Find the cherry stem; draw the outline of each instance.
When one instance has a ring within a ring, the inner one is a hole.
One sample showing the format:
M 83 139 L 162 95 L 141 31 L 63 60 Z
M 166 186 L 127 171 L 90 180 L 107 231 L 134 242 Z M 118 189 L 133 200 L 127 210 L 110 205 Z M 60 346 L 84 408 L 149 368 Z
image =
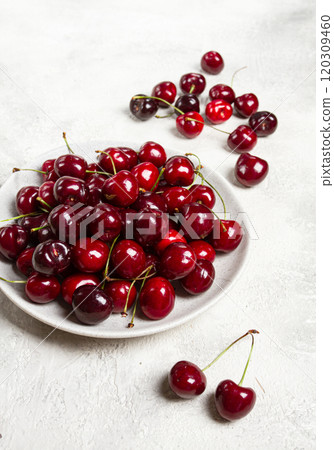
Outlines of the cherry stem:
M 235 71 L 232 76 L 231 83 L 231 88 L 232 88 L 234 80 L 235 77 L 237 73 L 247 68 L 247 66 L 245 66 Z
M 158 184 L 165 170 L 165 168 L 162 168 L 156 181 L 150 191 L 153 192 L 151 191 L 155 191 L 154 190 Z
M 196 154 L 190 153 L 185 153 L 185 156 L 193 156 L 197 158 L 199 164 L 198 169 L 199 167 L 199 171 L 203 167 L 201 163 L 200 159 Z M 187 187 L 188 190 L 194 185 L 196 180 L 198 176 L 198 172 L 194 172 L 196 173 L 196 175 L 193 181 L 190 186 Z M 203 181 L 202 179 L 202 183 L 203 185 Z
M 51 210 L 52 208 L 47 202 L 40 197 L 38 197 L 35 199 Z
M 184 119 L 187 121 L 194 121 L 200 123 L 213 129 L 222 133 L 230 135 L 232 133 L 222 130 L 221 130 L 215 127 L 204 122 L 193 118 L 187 117 Z
M 172 116 L 173 116 L 174 112 L 171 113 L 163 116 L 155 115 L 155 118 L 161 119 L 168 118 Z
M 44 229 L 48 227 L 48 225 L 44 225 L 39 227 L 33 228 L 29 231 L 32 232 L 38 231 L 42 229 Z
M 48 172 L 35 169 L 25 169 L 17 168 L 13 168 L 12 172 L 14 173 L 20 171 L 32 171 L 40 173 L 45 175 L 49 173 Z
M 66 137 L 66 133 L 64 131 L 63 133 L 63 138 L 70 153 L 74 154 L 73 150 L 71 149 L 69 145 Z
M 153 264 L 146 269 L 146 274 L 143 280 L 140 288 L 138 294 L 134 307 L 133 313 L 132 316 L 131 321 L 128 325 L 128 328 L 133 328 L 134 326 L 134 319 L 136 312 L 138 301 L 143 288 L 150 271 L 153 267 Z
M 181 114 L 183 115 L 184 114 L 181 110 L 162 98 L 150 96 L 134 96 L 133 99 L 151 99 L 158 100 L 162 102 L 163 102 L 169 106 L 173 108 Z
M 253 333 L 251 333 L 252 341 L 251 345 L 251 349 L 249 355 L 244 371 L 241 379 L 239 383 L 239 387 L 240 385 L 241 387 L 244 380 L 248 367 L 251 357 L 254 345 L 254 338 Z M 251 330 L 254 332 L 257 330 Z
M 106 264 L 103 274 L 103 282 L 101 287 L 102 291 L 105 287 L 106 282 L 109 268 L 110 260 L 112 251 L 120 235 L 118 235 L 113 241 L 110 247 Z
M 0 280 L 11 283 L 20 284 L 18 283 L 22 284 L 26 284 L 27 282 L 28 281 L 20 280 L 9 280 L 2 277 L 0 277 Z
M 192 94 L 194 91 L 196 87 L 196 85 L 194 84 L 192 84 L 190 90 L 189 89 L 189 94 Z
M 200 171 L 196 171 L 198 174 L 202 179 L 204 181 L 214 190 L 220 199 L 223 205 L 224 211 L 224 220 L 226 220 L 226 206 L 224 201 L 218 190 L 209 182 L 207 181 Z M 214 214 L 216 215 L 215 212 Z
M 108 157 L 109 157 L 111 162 L 114 174 L 115 176 L 117 172 L 116 169 L 113 159 L 108 153 L 103 151 L 98 151 L 97 149 L 96 153 L 99 153 L 104 154 Z
M 209 364 L 203 369 L 202 370 L 203 372 L 209 368 L 224 354 L 234 345 L 239 341 L 246 337 L 247 335 L 252 334 L 250 335 L 256 334 L 259 332 L 256 330 L 249 330 L 249 331 L 234 341 L 226 348 Z
M 26 217 L 37 216 L 35 215 L 40 215 L 40 212 L 34 212 L 26 214 L 25 214 L 10 218 L 11 219 L 6 219 L 0 220 L 0 222 L 5 222 L 15 220 Z
M 127 315 L 127 310 L 128 302 L 131 290 L 135 283 L 137 281 L 142 279 L 141 276 L 145 274 L 143 281 L 145 281 L 148 275 L 150 269 L 153 268 L 153 265 L 151 265 L 142 272 L 134 279 L 133 280 L 128 291 L 126 301 L 123 312 L 121 313 L 122 317 L 126 317 Z
M 93 174 L 100 174 L 110 176 L 114 175 L 112 174 L 107 172 L 101 171 L 94 171 L 86 170 L 86 173 Z

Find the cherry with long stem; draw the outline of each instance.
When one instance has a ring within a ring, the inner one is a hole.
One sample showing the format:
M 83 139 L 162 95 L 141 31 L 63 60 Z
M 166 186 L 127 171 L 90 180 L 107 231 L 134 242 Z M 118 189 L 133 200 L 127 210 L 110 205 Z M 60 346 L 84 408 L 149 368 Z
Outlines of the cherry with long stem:
M 133 328 L 134 326 L 134 319 L 136 312 L 138 301 L 141 293 L 146 281 L 150 271 L 153 267 L 154 266 L 150 266 L 146 269 L 146 273 L 139 290 L 138 294 L 134 307 L 132 316 L 131 321 L 128 325 L 128 328 Z M 131 287 L 130 286 L 129 293 L 131 289 Z
M 247 68 L 247 66 L 245 66 L 235 71 L 232 76 L 231 83 L 231 89 L 233 86 L 234 79 L 236 75 L 236 74 L 243 70 Z
M 75 154 L 73 150 L 71 149 L 69 145 L 66 137 L 66 133 L 64 131 L 63 133 L 63 138 L 70 153 Z
M 134 285 L 136 281 L 141 280 L 146 281 L 147 278 L 149 274 L 149 272 L 153 267 L 153 265 L 151 265 L 142 272 L 134 279 L 133 279 L 128 291 L 126 301 L 123 312 L 121 313 L 122 317 L 126 317 L 127 315 L 127 308 L 131 290 Z M 145 276 L 143 278 L 139 278 L 143 275 Z
M 33 212 L 21 215 L 7 219 L 0 220 L 0 224 L 2 222 L 6 222 L 21 219 L 19 218 L 30 217 L 36 216 L 41 214 L 41 212 L 35 211 L 37 212 Z
M 165 170 L 165 168 L 162 168 L 156 181 L 150 190 L 151 192 L 154 191 L 154 190 L 158 184 Z
M 25 284 L 28 282 L 25 280 L 9 280 L 5 278 L 1 277 L 0 276 L 0 280 L 10 283 L 19 284 Z
M 163 102 L 169 106 L 173 108 L 178 112 L 183 115 L 184 114 L 181 110 L 162 98 L 150 96 L 135 96 L 134 99 L 151 99 L 158 100 Z M 163 117 L 159 117 L 157 118 L 161 118 Z M 166 117 L 168 117 L 167 115 Z
M 96 150 L 95 152 L 98 153 L 106 155 L 110 159 L 112 166 L 114 174 L 115 176 L 117 172 L 114 161 L 112 157 L 107 152 L 103 151 Z
M 116 236 L 111 245 L 109 251 L 107 260 L 103 274 L 103 282 L 101 287 L 102 291 L 105 287 L 106 282 L 109 269 L 110 260 L 112 251 L 120 235 L 119 235 L 117 236 Z

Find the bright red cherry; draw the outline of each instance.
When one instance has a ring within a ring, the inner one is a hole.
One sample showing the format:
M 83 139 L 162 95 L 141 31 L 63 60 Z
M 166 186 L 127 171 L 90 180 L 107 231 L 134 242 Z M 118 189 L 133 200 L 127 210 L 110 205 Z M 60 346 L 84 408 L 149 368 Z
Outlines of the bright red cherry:
M 188 293 L 193 295 L 197 295 L 206 291 L 212 286 L 215 276 L 215 270 L 213 265 L 210 261 L 203 259 L 197 260 L 197 262 L 195 267 L 192 272 L 180 280 L 182 286 Z
M 175 242 L 167 246 L 163 252 L 160 259 L 160 274 L 164 277 L 170 280 L 174 280 L 178 279 L 183 278 L 190 273 L 194 269 L 196 262 L 196 256 L 192 248 L 188 244 L 181 242 Z
M 197 396 L 202 394 L 206 390 L 207 381 L 206 377 L 203 371 L 196 365 L 188 361 L 178 361 L 172 368 L 169 373 L 168 378 L 169 383 L 170 387 L 174 393 L 180 397 L 185 399 L 189 399 Z
M 0 253 L 6 258 L 10 260 L 15 260 L 27 246 L 29 239 L 29 233 L 26 229 L 19 225 L 13 224 L 0 228 Z
M 176 125 L 177 129 L 181 134 L 187 138 L 191 139 L 196 137 L 202 132 L 204 125 L 204 120 L 202 116 L 198 113 L 194 111 L 188 112 L 182 115 L 179 115 L 176 119 Z
M 277 118 L 274 114 L 267 111 L 258 111 L 251 116 L 249 120 L 249 125 L 255 132 L 259 137 L 264 137 L 272 134 L 276 131 L 278 122 Z
M 51 240 L 38 244 L 34 252 L 32 259 L 32 263 L 34 270 L 40 273 L 47 275 L 56 275 L 61 273 L 68 268 L 71 262 L 71 250 L 70 246 L 66 243 L 58 240 Z
M 99 289 L 95 286 L 89 285 L 84 285 L 75 290 L 73 294 L 72 305 L 74 313 L 78 320 L 83 323 L 89 325 L 95 325 L 107 319 L 113 311 L 113 305 L 111 299 L 103 290 Z
M 28 186 L 21 188 L 18 192 L 16 196 L 16 208 L 19 214 L 22 215 L 31 213 L 37 211 L 39 206 L 37 201 L 38 191 L 38 186 Z
M 114 306 L 113 313 L 119 313 L 123 312 L 125 307 L 128 295 L 129 294 L 128 302 L 127 305 L 127 309 L 130 309 L 134 303 L 137 293 L 136 289 L 133 285 L 131 288 L 130 295 L 129 293 L 131 282 L 124 280 L 117 280 L 110 282 L 106 283 L 104 290 L 105 293 L 109 296 L 112 301 Z
M 125 154 L 128 159 L 128 170 L 131 170 L 134 166 L 138 164 L 138 155 L 136 151 L 128 147 L 119 147 L 120 150 Z
M 139 188 L 138 181 L 132 173 L 128 171 L 122 170 L 115 175 L 107 179 L 103 185 L 102 192 L 106 200 L 113 205 L 118 206 L 124 207 L 129 206 L 134 203 L 138 196 L 139 192 Z
M 196 203 L 190 203 L 183 206 L 180 211 L 179 219 L 181 223 L 180 231 L 181 231 L 186 239 L 203 239 L 207 237 L 211 232 L 213 228 L 214 224 L 214 215 L 204 204 L 200 204 L 195 202 Z
M 134 221 L 133 225 L 134 231 L 134 238 L 137 243 L 141 246 L 146 249 L 153 246 L 161 240 L 163 236 L 165 236 L 167 232 L 169 227 L 169 223 L 167 215 L 157 210 L 150 210 L 146 211 L 144 210 L 140 212 Z
M 142 311 L 145 316 L 152 320 L 159 320 L 167 316 L 173 310 L 175 301 L 175 292 L 173 287 L 169 281 L 162 277 L 153 277 L 155 278 L 148 279 L 143 288 L 139 298 L 139 303 Z
M 73 294 L 77 288 L 87 285 L 97 286 L 101 283 L 99 278 L 96 275 L 92 274 L 79 273 L 75 273 L 66 277 L 63 281 L 61 287 L 61 294 L 64 299 L 68 304 L 72 304 L 72 300 Z
M 122 150 L 118 148 L 111 147 L 104 150 L 103 152 L 99 153 L 98 160 L 98 164 L 104 171 L 109 173 L 114 174 L 114 165 L 116 172 L 124 170 L 129 170 L 131 165 L 128 157 Z
M 192 112 L 196 112 L 199 113 L 200 111 L 200 104 L 199 100 L 197 96 L 193 94 L 185 94 L 181 96 L 176 100 L 175 107 L 180 110 L 184 113 Z M 175 109 L 175 114 L 180 115 L 180 114 L 177 109 L 176 111 Z
M 250 187 L 258 184 L 262 182 L 266 177 L 268 173 L 269 169 L 268 163 L 264 160 L 256 156 L 246 153 L 239 156 L 235 168 L 235 175 L 238 181 L 245 186 Z
M 218 384 L 215 394 L 215 402 L 217 410 L 221 417 L 229 421 L 240 419 L 246 416 L 254 407 L 256 400 L 256 394 L 254 390 L 250 388 L 245 388 L 238 385 L 234 382 L 230 380 L 225 380 Z
M 204 76 L 200 74 L 196 73 L 189 73 L 184 75 L 183 75 L 180 80 L 180 87 L 184 93 L 188 94 L 188 93 L 197 95 L 202 93 L 204 90 L 206 85 L 206 81 Z
M 235 93 L 233 89 L 229 86 L 224 84 L 217 84 L 211 88 L 209 92 L 209 96 L 211 100 L 215 100 L 220 99 L 225 101 L 231 104 L 234 102 L 235 98 Z
M 51 181 L 45 181 L 39 188 L 38 195 L 38 199 L 40 199 L 43 201 L 37 200 L 39 201 L 42 208 L 49 211 L 59 204 L 58 203 L 54 196 L 54 188 L 55 182 Z
M 214 249 L 208 242 L 201 240 L 194 240 L 189 243 L 189 244 L 193 249 L 195 253 L 197 260 L 202 259 L 208 260 L 212 263 L 213 263 L 215 259 L 216 253 Z
M 210 51 L 206 53 L 202 56 L 201 62 L 201 66 L 203 70 L 211 74 L 217 74 L 221 72 L 223 70 L 224 66 L 224 62 L 222 57 L 218 52 L 214 51 Z
M 231 104 L 224 100 L 216 99 L 218 100 L 213 100 L 207 104 L 206 109 L 206 116 L 209 121 L 213 124 L 220 124 L 228 120 L 232 115 L 233 110 Z
M 242 240 L 243 235 L 243 231 L 241 227 L 238 222 L 231 220 L 221 220 L 220 222 L 216 219 L 214 226 L 212 234 L 210 237 L 211 244 L 216 251 L 221 251 L 227 253 L 237 248 Z
M 173 83 L 169 81 L 165 81 L 158 84 L 153 88 L 152 93 L 152 97 L 157 97 L 162 99 L 166 101 L 171 104 L 174 103 L 175 98 L 177 93 L 177 89 L 174 83 Z M 158 106 L 164 108 L 168 108 L 168 104 L 165 103 L 159 100 L 155 100 L 158 105 Z
M 107 262 L 109 251 L 108 245 L 100 240 L 97 240 L 89 238 L 80 238 L 74 246 L 72 250 L 72 262 L 75 267 L 80 271 L 86 273 L 94 273 L 102 271 L 104 269 Z
M 164 178 L 170 185 L 175 186 L 187 186 L 191 185 L 194 179 L 195 175 L 195 169 L 193 164 L 188 157 L 180 156 L 175 156 L 168 159 L 165 166 Z
M 179 212 L 180 208 L 191 201 L 190 188 L 189 190 L 180 186 L 176 186 L 166 189 L 162 195 L 164 199 L 167 206 L 167 209 L 170 214 L 174 214 L 175 212 Z
M 100 203 L 95 207 L 94 211 L 90 217 L 89 232 L 93 235 L 94 239 L 99 239 L 105 242 L 112 242 L 120 233 L 122 228 L 122 224 L 120 216 L 117 209 L 111 205 L 104 203 Z
M 45 161 L 44 162 L 41 167 L 41 171 L 46 172 L 47 172 L 47 174 L 42 174 L 44 175 L 43 176 L 44 181 L 46 178 L 48 173 L 52 171 L 54 168 L 55 159 L 49 159 Z
M 214 192 L 212 188 L 206 185 L 203 185 L 193 184 L 189 190 L 189 192 L 191 196 L 190 201 L 188 197 L 188 203 L 191 202 L 196 202 L 204 204 L 206 206 L 211 209 L 214 207 L 216 200 Z
M 139 187 L 146 191 L 150 191 L 154 186 L 159 176 L 159 171 L 157 167 L 153 163 L 149 162 L 142 162 L 131 169 L 131 172 L 138 182 Z
M 59 282 L 55 276 L 49 276 L 34 272 L 30 277 L 29 277 L 25 286 L 25 292 L 27 296 L 32 302 L 40 304 L 48 303 L 56 299 L 60 293 L 61 287 Z
M 145 266 L 145 254 L 141 246 L 137 243 L 132 240 L 125 239 L 117 243 L 112 251 L 111 258 L 113 266 L 119 276 L 123 278 L 129 279 L 138 277 L 144 270 Z
M 156 194 L 158 193 L 147 191 L 149 192 L 144 192 L 140 193 L 136 201 L 132 206 L 133 209 L 140 211 L 145 209 L 146 210 L 158 210 L 163 212 L 167 212 L 167 206 L 165 201 L 162 195 Z
M 236 98 L 235 97 L 234 105 L 235 111 L 242 117 L 249 117 L 254 113 L 257 111 L 259 104 L 258 100 L 255 94 L 250 93 L 242 95 Z
M 138 155 L 140 162 L 149 162 L 153 164 L 158 168 L 159 168 L 165 164 L 167 159 L 166 153 L 164 149 L 161 145 L 157 143 L 152 141 L 148 141 L 141 146 Z
M 172 229 L 167 232 L 167 234 L 156 244 L 155 249 L 158 255 L 162 255 L 163 251 L 171 244 L 175 242 L 180 242 L 187 243 L 186 239 L 180 234 L 179 234 L 177 230 Z
M 16 261 L 16 266 L 19 271 L 23 274 L 28 277 L 33 273 L 34 269 L 32 265 L 32 257 L 35 249 L 33 246 L 22 251 Z
M 149 98 L 133 98 L 136 97 L 146 97 L 145 94 L 137 94 L 136 96 L 132 97 L 130 103 L 129 107 L 132 114 L 137 118 L 143 121 L 148 120 L 156 114 L 158 110 L 158 106 L 157 102 L 153 99 Z
M 61 156 L 56 159 L 54 165 L 54 169 L 58 177 L 68 176 L 83 179 L 86 177 L 87 163 L 85 159 L 80 156 L 75 155 L 71 154 L 67 154 Z
M 102 189 L 104 183 L 107 178 L 105 175 L 99 174 L 91 174 L 87 179 L 86 177 L 85 184 L 88 192 L 87 197 L 87 204 L 91 206 L 95 206 L 104 200 L 103 199 Z
M 230 134 L 227 140 L 227 143 L 230 148 L 238 153 L 243 153 L 251 151 L 255 146 L 257 142 L 257 136 L 255 132 L 249 127 L 245 125 L 240 125 L 232 132 Z
M 59 204 L 66 204 L 72 206 L 78 203 L 86 203 L 88 192 L 84 180 L 77 178 L 67 176 L 63 176 L 57 180 L 54 186 L 54 196 L 56 200 Z

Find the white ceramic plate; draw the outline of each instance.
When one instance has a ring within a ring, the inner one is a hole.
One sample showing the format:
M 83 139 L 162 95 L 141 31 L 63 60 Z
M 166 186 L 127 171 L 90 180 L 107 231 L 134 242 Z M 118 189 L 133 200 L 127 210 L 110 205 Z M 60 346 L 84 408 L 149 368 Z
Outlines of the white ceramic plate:
M 245 265 L 250 245 L 250 240 L 246 232 L 238 249 L 228 254 L 218 253 L 214 264 L 216 272 L 215 282 L 207 292 L 197 296 L 188 295 L 180 288 L 176 287 L 176 301 L 174 309 L 166 318 L 158 321 L 151 321 L 138 315 L 135 320 L 135 326 L 131 329 L 127 328 L 128 318 L 123 318 L 118 314 L 114 314 L 107 320 L 96 326 L 87 326 L 78 322 L 73 314 L 67 317 L 72 309 L 61 299 L 43 305 L 35 304 L 26 299 L 22 285 L 15 285 L 0 281 L 0 288 L 14 304 L 31 316 L 53 327 L 72 333 L 80 335 L 101 338 L 128 338 L 153 334 L 178 326 L 192 319 L 205 311 L 223 297 L 237 279 Z M 17 215 L 15 208 L 15 195 L 20 188 L 26 185 L 41 184 L 41 175 L 34 172 L 18 172 L 11 175 L 0 189 L 1 207 L 1 219 Z M 209 180 L 222 194 L 231 218 L 236 218 L 237 214 L 244 211 L 237 199 L 229 183 L 221 176 L 207 168 L 203 172 Z M 93 142 L 77 146 L 73 145 L 73 150 L 86 158 L 89 163 L 95 161 L 95 155 L 94 150 L 106 148 L 112 146 L 128 146 L 136 150 L 137 146 L 130 143 Z M 0 275 L 8 279 L 22 279 L 14 264 L 0 258 Z M 40 156 L 38 160 L 32 162 L 31 168 L 39 168 L 44 160 L 66 154 L 67 150 L 65 146 L 51 151 Z M 222 211 L 219 199 L 217 199 L 215 210 Z M 177 153 L 166 149 L 168 156 Z

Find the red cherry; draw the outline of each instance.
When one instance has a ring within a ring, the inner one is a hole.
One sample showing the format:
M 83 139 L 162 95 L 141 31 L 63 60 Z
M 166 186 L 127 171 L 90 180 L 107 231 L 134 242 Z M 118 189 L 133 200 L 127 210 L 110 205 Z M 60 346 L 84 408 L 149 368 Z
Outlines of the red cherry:
M 171 244 L 175 242 L 180 242 L 187 243 L 186 239 L 180 234 L 179 234 L 177 230 L 172 229 L 167 232 L 167 233 L 163 238 L 163 239 L 158 242 L 155 247 L 155 249 L 158 255 L 162 255 L 163 251 Z
M 149 162 L 153 164 L 159 168 L 165 164 L 167 159 L 166 153 L 164 149 L 161 145 L 157 143 L 152 141 L 148 141 L 141 146 L 138 155 L 140 162 Z
M 180 217 L 181 225 L 180 229 L 186 239 L 203 239 L 208 236 L 211 232 L 213 228 L 214 224 L 214 216 L 210 210 L 203 204 L 195 203 L 190 203 L 183 206 L 180 211 Z
M 85 181 L 93 175 L 95 175 L 90 172 L 95 172 L 103 170 L 101 169 L 103 168 L 99 167 L 97 163 L 91 163 L 87 165 L 86 175 L 85 176 Z
M 99 153 L 98 160 L 98 165 L 106 172 L 113 174 L 114 172 L 114 165 L 117 173 L 122 170 L 129 170 L 131 165 L 128 157 L 121 149 L 111 147 L 104 150 L 103 152 Z
M 40 273 L 47 275 L 56 275 L 61 273 L 69 267 L 71 262 L 71 250 L 70 246 L 66 243 L 59 240 L 48 240 L 48 241 L 38 244 L 35 249 L 32 259 L 32 263 L 34 270 Z
M 122 228 L 122 224 L 120 216 L 117 209 L 111 205 L 104 203 L 100 203 L 95 207 L 94 211 L 90 217 L 89 232 L 93 235 L 94 239 L 99 239 L 105 242 L 112 242 L 120 233 Z
M 39 215 L 33 216 L 22 217 L 22 218 L 18 220 L 18 224 L 24 228 L 29 232 L 29 242 L 32 243 L 36 243 L 38 239 L 38 231 L 32 231 L 34 232 L 30 231 L 35 228 L 38 228 L 45 225 L 48 215 L 43 213 Z
M 249 122 L 250 127 L 254 130 L 258 137 L 262 137 L 267 136 L 272 134 L 276 131 L 278 122 L 277 118 L 274 114 L 267 111 L 260 111 L 255 113 L 250 117 Z
M 238 222 L 231 220 L 221 220 L 220 223 L 217 219 L 214 224 L 212 235 L 210 236 L 210 240 L 211 244 L 216 251 L 221 251 L 227 253 L 237 248 L 242 240 L 243 235 L 243 231 L 241 227 Z
M 204 120 L 202 116 L 198 113 L 194 111 L 188 112 L 182 115 L 179 115 L 176 119 L 176 125 L 177 129 L 181 134 L 187 138 L 191 139 L 196 137 L 202 132 L 204 125 Z M 188 120 L 190 119 L 196 119 L 194 120 Z
M 210 261 L 203 259 L 197 260 L 197 262 L 195 267 L 191 273 L 190 273 L 181 280 L 181 284 L 184 289 L 190 294 L 195 295 L 202 293 L 208 290 L 212 286 L 215 276 L 215 270 L 213 265 Z
M 92 275 L 83 273 L 75 273 L 66 277 L 62 283 L 61 288 L 61 294 L 64 299 L 68 304 L 72 304 L 72 300 L 73 294 L 77 288 L 86 285 L 98 286 L 100 283 L 100 279 L 96 275 Z
M 137 199 L 139 192 L 139 188 L 138 181 L 132 173 L 128 171 L 122 170 L 115 175 L 107 179 L 103 185 L 102 192 L 107 201 L 113 205 L 125 207 L 131 205 Z
M 190 273 L 194 269 L 196 262 L 196 256 L 192 248 L 188 244 L 181 242 L 175 242 L 167 246 L 163 252 L 160 259 L 160 274 L 164 277 L 170 280 L 174 280 L 178 279 L 183 278 Z
M 125 154 L 128 159 L 128 170 L 131 170 L 134 166 L 138 164 L 138 156 L 136 151 L 130 148 L 126 147 L 119 147 L 120 150 Z
M 114 280 L 116 281 L 109 282 L 105 285 L 104 292 L 109 296 L 112 301 L 114 306 L 113 313 L 119 313 L 123 312 L 125 307 L 128 294 L 130 289 L 131 283 L 130 281 L 122 280 Z M 134 303 L 137 294 L 136 289 L 133 285 L 132 287 L 129 296 L 127 305 L 127 309 L 130 309 Z
M 249 127 L 245 125 L 239 125 L 229 136 L 227 142 L 229 147 L 234 151 L 238 153 L 244 153 L 252 150 L 255 146 L 257 142 L 257 136 L 255 132 Z
M 16 261 L 16 266 L 19 271 L 23 274 L 28 277 L 33 273 L 34 269 L 32 265 L 32 256 L 34 252 L 35 248 L 31 247 L 26 249 L 22 251 Z
M 168 376 L 168 379 L 170 387 L 173 391 L 176 394 L 180 397 L 185 399 L 189 399 L 197 396 L 202 394 L 206 390 L 207 381 L 206 377 L 203 371 L 196 365 L 188 361 L 178 361 L 172 368 Z
M 194 179 L 195 175 L 195 169 L 193 164 L 188 157 L 180 156 L 175 156 L 168 159 L 165 166 L 164 178 L 170 185 L 175 186 L 187 186 L 191 185 Z
M 38 198 L 41 198 L 44 202 L 48 203 L 46 204 L 42 202 L 40 202 L 42 208 L 48 210 L 49 210 L 53 209 L 56 205 L 57 207 L 58 203 L 54 196 L 54 188 L 55 182 L 53 181 L 45 181 L 39 188 L 38 194 Z
M 85 184 L 88 191 L 87 200 L 87 204 L 91 206 L 95 206 L 99 204 L 99 203 L 103 201 L 103 196 L 102 191 L 103 185 L 107 178 L 105 175 L 99 174 L 92 174 L 85 180 Z
M 158 110 L 158 106 L 157 102 L 153 99 L 149 98 L 134 98 L 137 97 L 146 97 L 146 94 L 138 94 L 131 98 L 129 107 L 132 114 L 137 118 L 143 121 L 148 120 L 156 114 Z
M 130 279 L 138 277 L 143 271 L 145 267 L 145 254 L 141 246 L 132 240 L 126 240 L 121 241 L 116 244 L 112 252 L 111 257 L 112 263 L 114 268 L 119 276 L 123 278 Z
M 61 204 L 66 204 L 72 206 L 78 203 L 86 203 L 88 192 L 84 180 L 77 178 L 66 176 L 60 178 L 55 182 L 54 189 L 54 196 L 57 202 Z
M 168 280 L 162 277 L 153 277 L 155 278 L 148 279 L 142 290 L 142 291 L 139 297 L 139 303 L 142 311 L 145 316 L 152 320 L 158 320 L 165 317 L 173 310 L 175 301 L 175 292 L 173 287 Z
M 49 159 L 45 161 L 44 162 L 41 167 L 41 171 L 46 172 L 48 173 L 46 174 L 43 174 L 43 179 L 46 180 L 47 174 L 52 171 L 54 168 L 55 159 Z
M 134 237 L 135 241 L 139 243 L 142 247 L 146 249 L 153 246 L 162 239 L 162 237 L 168 232 L 169 223 L 167 215 L 157 210 L 150 210 L 146 211 L 144 210 L 138 214 L 134 221 L 133 225 L 134 233 Z
M 245 186 L 250 187 L 258 184 L 263 181 L 266 177 L 269 171 L 269 167 L 268 163 L 264 160 L 248 153 L 240 155 L 237 161 L 235 168 L 235 175 L 238 181 Z
M 233 110 L 231 104 L 224 100 L 216 99 L 218 100 L 213 100 L 207 104 L 206 109 L 206 116 L 209 121 L 213 124 L 220 124 L 228 120 L 232 115 Z
M 234 382 L 230 380 L 225 380 L 218 384 L 215 394 L 215 402 L 217 410 L 221 417 L 227 420 L 231 421 L 243 418 L 253 409 L 256 401 L 256 394 L 254 390 L 250 388 L 245 388 L 238 385 Z
M 250 94 L 245 94 L 236 98 L 235 97 L 234 105 L 235 111 L 242 117 L 249 117 L 254 113 L 257 111 L 259 104 L 258 100 L 255 94 L 249 93 Z
M 78 204 L 73 206 L 67 205 L 59 205 L 51 211 L 48 217 L 48 223 L 51 229 L 52 233 L 62 240 L 74 245 L 80 236 L 81 227 L 92 213 L 95 210 L 90 206 L 86 206 Z
M 108 257 L 109 252 L 109 248 L 107 244 L 99 240 L 94 240 L 90 238 L 82 238 L 77 241 L 72 250 L 72 262 L 75 267 L 80 271 L 86 273 L 94 273 L 102 271 L 105 267 Z
M 61 156 L 56 159 L 54 165 L 54 169 L 58 177 L 68 176 L 83 179 L 86 177 L 87 163 L 84 158 L 76 155 L 71 154 L 67 154 Z
M 21 188 L 18 192 L 16 196 L 16 209 L 20 215 L 28 214 L 37 211 L 39 206 L 37 201 L 38 191 L 38 186 L 28 186 Z
M 59 178 L 55 171 L 53 169 L 52 171 L 47 174 L 48 175 L 42 176 L 44 177 L 44 181 L 57 181 Z
M 218 52 L 214 51 L 210 51 L 206 53 L 202 56 L 201 62 L 201 66 L 203 70 L 211 74 L 217 74 L 221 72 L 223 70 L 224 66 L 224 62 L 222 57 Z
M 189 244 L 193 249 L 195 253 L 197 260 L 202 259 L 208 260 L 212 263 L 213 263 L 215 259 L 216 253 L 214 249 L 208 242 L 201 240 L 194 240 L 189 243 Z
M 153 88 L 152 93 L 152 97 L 156 97 L 161 98 L 171 104 L 174 102 L 177 93 L 177 89 L 174 83 L 167 81 L 165 81 L 158 84 Z M 156 102 L 158 106 L 164 108 L 168 108 L 168 105 L 162 101 L 156 100 Z
M 132 208 L 138 211 L 144 210 L 158 210 L 162 212 L 167 212 L 167 206 L 165 201 L 163 197 L 157 193 L 148 191 L 149 192 L 144 192 L 140 193 L 136 201 L 132 206 Z
M 147 191 L 151 190 L 155 184 L 159 176 L 159 171 L 155 165 L 150 162 L 143 162 L 132 168 L 131 172 L 138 182 L 139 187 Z
M 198 113 L 200 112 L 200 102 L 197 96 L 193 94 L 184 94 L 179 97 L 176 101 L 175 106 L 179 110 L 175 109 L 174 113 L 177 115 L 181 114 L 178 110 L 182 111 L 183 113 L 192 112 L 194 111 Z
M 0 253 L 6 258 L 10 260 L 15 260 L 26 247 L 28 243 L 29 239 L 29 234 L 26 229 L 19 225 L 14 224 L 0 228 Z
M 206 81 L 204 76 L 200 74 L 196 73 L 189 73 L 184 75 L 183 75 L 180 80 L 180 87 L 184 93 L 188 94 L 188 93 L 197 95 L 202 93 L 204 90 L 206 85 Z
M 213 209 L 214 206 L 216 201 L 215 195 L 213 190 L 210 186 L 203 185 L 193 184 L 189 190 L 189 192 L 191 195 L 190 201 L 188 197 L 188 203 L 191 202 L 196 202 L 201 203 L 208 207 L 208 208 Z
M 56 299 L 60 293 L 61 286 L 59 282 L 55 276 L 49 276 L 38 273 L 35 272 L 29 277 L 25 286 L 25 292 L 27 296 L 32 302 L 41 304 L 48 303 Z
M 155 273 L 154 274 L 158 273 L 160 262 L 158 258 L 155 254 L 151 253 L 145 253 L 146 259 L 145 266 L 144 270 L 149 268 L 150 266 L 154 266 L 150 269 L 149 274 Z
M 233 103 L 235 99 L 235 95 L 234 91 L 230 86 L 223 84 L 217 84 L 211 88 L 209 92 L 209 96 L 211 100 L 215 100 L 220 99 L 225 101 L 231 104 Z
M 73 296 L 72 305 L 74 313 L 78 320 L 83 323 L 89 325 L 95 325 L 107 319 L 110 315 L 113 309 L 113 305 L 109 296 L 102 290 L 90 285 L 84 285 L 75 290 Z
M 46 241 L 51 239 L 53 240 L 57 239 L 57 237 L 52 231 L 50 227 L 51 226 L 46 226 L 46 227 L 41 229 L 37 231 L 38 241 L 39 243 L 46 242 Z
M 164 199 L 167 206 L 167 209 L 170 214 L 174 214 L 175 212 L 179 212 L 180 208 L 185 204 L 189 203 L 191 201 L 190 188 L 189 190 L 183 187 L 179 186 L 175 186 L 167 189 L 162 195 Z

